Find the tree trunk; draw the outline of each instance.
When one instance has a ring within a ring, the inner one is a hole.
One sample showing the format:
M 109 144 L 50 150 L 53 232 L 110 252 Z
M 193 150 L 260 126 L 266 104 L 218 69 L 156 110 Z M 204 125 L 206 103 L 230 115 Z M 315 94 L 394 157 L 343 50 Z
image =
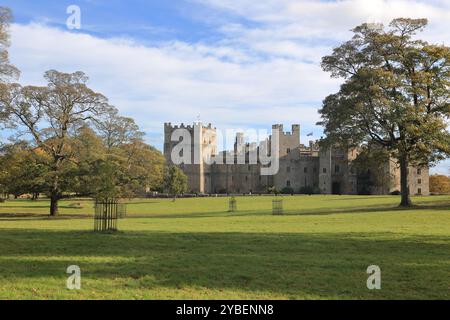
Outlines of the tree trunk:
M 403 207 L 410 207 L 412 204 L 410 197 L 408 178 L 408 161 L 406 156 L 404 155 L 400 155 L 400 159 L 399 160 L 400 164 L 400 168 L 401 190 L 401 201 L 400 206 Z
M 59 214 L 58 203 L 59 199 L 59 195 L 57 194 L 53 194 L 52 192 L 50 199 L 51 200 L 50 207 L 50 216 L 52 216 L 53 217 L 58 215 Z
M 59 171 L 61 162 L 61 158 L 57 157 L 55 157 L 54 169 L 55 175 L 53 179 L 53 182 L 52 187 L 50 193 L 50 201 L 51 199 L 50 208 L 50 216 L 54 217 L 58 215 L 59 213 L 58 202 L 60 197 L 59 182 Z

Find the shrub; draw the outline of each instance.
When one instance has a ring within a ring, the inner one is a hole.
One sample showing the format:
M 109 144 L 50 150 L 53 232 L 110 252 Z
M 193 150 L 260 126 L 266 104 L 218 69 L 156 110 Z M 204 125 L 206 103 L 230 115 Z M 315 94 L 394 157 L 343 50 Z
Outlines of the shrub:
M 286 187 L 282 189 L 281 192 L 283 194 L 289 194 L 293 195 L 295 192 L 293 188 L 289 187 Z
M 299 194 L 306 194 L 310 195 L 315 194 L 320 194 L 321 192 L 320 188 L 318 187 L 305 186 L 305 187 L 300 188 Z
M 268 189 L 268 193 L 276 195 L 280 194 L 280 191 L 275 187 L 269 187 Z

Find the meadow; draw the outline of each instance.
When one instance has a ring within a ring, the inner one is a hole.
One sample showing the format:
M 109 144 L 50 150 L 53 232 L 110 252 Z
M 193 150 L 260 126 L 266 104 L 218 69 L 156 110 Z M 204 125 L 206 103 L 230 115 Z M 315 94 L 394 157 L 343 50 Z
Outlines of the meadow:
M 450 196 L 414 197 L 415 207 L 406 210 L 397 208 L 400 198 L 395 196 L 286 196 L 282 197 L 285 215 L 275 217 L 271 212 L 273 196 L 237 197 L 238 212 L 228 213 L 228 198 L 159 199 L 133 199 L 127 204 L 127 217 L 119 222 L 119 232 L 103 234 L 93 233 L 93 203 L 88 199 L 71 199 L 60 202 L 61 216 L 57 218 L 47 217 L 49 201 L 11 200 L 0 204 L 0 299 L 450 299 Z M 80 265 L 82 275 L 81 290 L 67 290 L 66 285 L 66 268 L 70 265 Z M 382 290 L 368 290 L 366 268 L 372 264 L 381 267 Z

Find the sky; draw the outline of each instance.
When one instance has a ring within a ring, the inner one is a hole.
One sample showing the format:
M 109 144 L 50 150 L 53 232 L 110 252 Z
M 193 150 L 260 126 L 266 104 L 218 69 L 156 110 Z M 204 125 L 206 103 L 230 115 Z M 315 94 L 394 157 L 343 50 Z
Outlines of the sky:
M 107 96 L 123 115 L 133 117 L 146 134 L 148 143 L 161 149 L 163 142 L 163 123 L 168 122 L 189 124 L 199 119 L 204 123 L 211 123 L 219 129 L 269 129 L 273 123 L 282 123 L 288 128 L 295 123 L 301 124 L 302 143 L 308 144 L 307 134 L 313 132 L 315 140 L 322 136 L 322 128 L 315 125 L 319 118 L 317 111 L 326 96 L 338 90 L 341 80 L 332 78 L 320 68 L 321 57 L 331 53 L 332 49 L 351 37 L 351 29 L 364 22 L 381 22 L 386 24 L 396 17 L 429 18 L 430 26 L 420 36 L 430 42 L 450 45 L 450 0 L 342 0 L 338 1 L 300 0 L 127 0 L 86 0 L 82 1 L 50 0 L 3 0 L 1 5 L 11 7 L 14 15 L 14 23 L 11 27 L 11 62 L 21 70 L 21 84 L 45 85 L 42 75 L 46 70 L 53 69 L 65 72 L 84 71 L 90 78 L 89 86 Z M 81 30 L 69 30 L 66 24 L 68 18 L 67 9 L 70 5 L 77 5 L 81 11 Z M 448 174 L 450 165 L 449 161 L 440 164 L 432 171 Z

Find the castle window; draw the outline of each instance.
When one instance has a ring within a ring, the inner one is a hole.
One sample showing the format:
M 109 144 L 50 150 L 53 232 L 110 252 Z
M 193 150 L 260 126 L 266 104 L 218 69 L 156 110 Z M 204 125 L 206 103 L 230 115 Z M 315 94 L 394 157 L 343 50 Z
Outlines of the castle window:
M 339 165 L 335 165 L 335 173 L 339 173 L 340 171 L 340 166 Z
M 323 168 L 323 173 L 327 173 L 327 169 L 325 168 Z
M 262 181 L 262 176 L 259 176 L 259 181 Z
M 317 172 L 317 168 L 315 166 L 313 169 L 313 173 L 316 173 Z
M 421 169 L 417 169 L 417 174 L 420 175 L 422 174 L 422 170 Z
M 290 173 L 291 171 L 291 167 L 287 167 L 287 172 Z
M 245 176 L 245 180 L 248 181 L 248 176 Z
M 304 169 L 304 173 L 307 173 L 308 172 L 308 168 L 306 166 Z
M 418 183 L 419 185 L 422 184 L 422 179 L 418 179 Z
M 287 187 L 290 187 L 291 185 L 291 183 L 289 179 L 286 184 Z
M 417 192 L 420 196 L 422 193 L 422 189 L 420 188 L 418 188 L 418 192 Z
M 291 149 L 289 148 L 287 148 L 287 153 L 288 155 L 291 151 Z

